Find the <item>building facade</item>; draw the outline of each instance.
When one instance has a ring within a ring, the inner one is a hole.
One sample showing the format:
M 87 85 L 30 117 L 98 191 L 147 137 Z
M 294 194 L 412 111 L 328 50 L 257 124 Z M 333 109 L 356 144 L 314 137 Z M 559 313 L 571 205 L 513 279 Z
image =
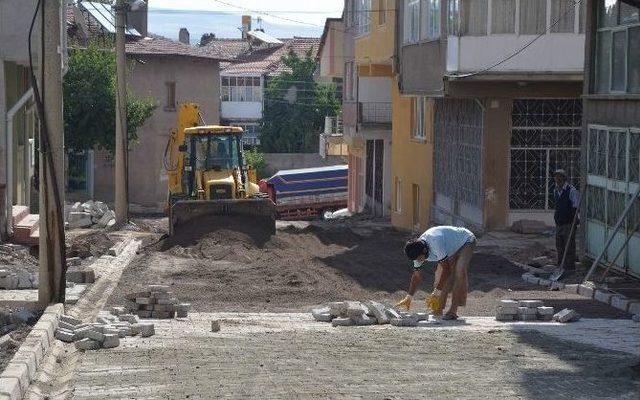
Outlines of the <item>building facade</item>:
M 26 0 L 8 0 L 0 2 L 0 159 L 0 239 L 5 238 L 12 232 L 12 214 L 13 206 L 32 207 L 37 208 L 38 204 L 33 182 L 36 152 L 35 143 L 37 132 L 37 118 L 30 81 L 29 57 L 27 49 L 28 30 L 36 5 L 36 1 Z M 34 65 L 35 70 L 39 67 L 37 38 L 40 37 L 39 24 L 36 24 L 33 35 Z
M 135 18 L 128 18 L 126 51 L 127 57 L 127 87 L 130 94 L 140 98 L 151 100 L 156 106 L 154 112 L 137 131 L 138 141 L 130 146 L 128 154 L 128 175 L 129 201 L 132 211 L 149 212 L 161 212 L 165 209 L 168 191 L 167 163 L 165 153 L 172 130 L 176 129 L 178 104 L 183 103 L 195 103 L 199 105 L 205 124 L 220 124 L 220 61 L 226 58 L 218 54 L 149 33 L 147 27 L 146 9 L 135 13 Z M 68 176 L 67 195 L 72 200 L 97 199 L 107 202 L 113 202 L 115 165 L 111 154 L 101 149 L 74 149 L 68 152 L 67 163 Z M 90 40 L 100 40 L 107 47 L 113 46 L 114 18 L 112 9 L 107 5 L 83 2 L 71 7 L 67 17 L 69 36 L 74 45 L 83 46 Z M 184 31 L 182 37 L 186 40 Z
M 640 186 L 640 3 L 636 1 L 618 1 L 588 0 L 586 11 L 586 49 L 584 95 L 584 129 L 582 138 L 585 199 L 582 215 L 585 253 L 594 259 L 604 252 L 603 263 L 613 263 L 614 268 L 640 278 L 640 236 L 637 232 L 640 224 L 640 203 L 636 197 Z M 623 215 L 631 198 L 634 203 L 628 214 Z M 605 243 L 613 236 L 611 244 L 605 251 Z
M 319 38 L 305 38 L 299 37 L 279 39 L 271 37 L 261 30 L 251 30 L 251 16 L 242 16 L 242 38 L 214 38 L 202 49 L 213 54 L 224 56 L 228 61 L 221 64 L 220 80 L 221 96 L 221 122 L 228 125 L 241 126 L 244 130 L 243 140 L 246 145 L 255 146 L 260 144 L 260 128 L 262 120 L 264 103 L 264 91 L 270 77 L 276 76 L 286 70 L 281 58 L 291 50 L 301 57 L 309 54 L 312 58 L 316 58 L 320 42 Z
M 396 22 L 395 13 L 395 1 L 347 0 L 345 4 L 344 19 L 345 26 L 343 56 L 345 57 L 344 76 L 343 114 L 344 136 L 349 150 L 349 209 L 353 212 L 367 211 L 375 215 L 388 216 L 391 211 L 391 153 L 393 65 Z
M 432 107 L 433 140 L 426 139 L 427 153 L 433 152 L 433 184 L 423 192 L 432 193 L 430 219 L 436 223 L 472 226 L 477 229 L 505 228 L 520 219 L 537 219 L 552 225 L 553 219 L 552 173 L 557 167 L 566 169 L 574 183 L 578 184 L 580 176 L 580 137 L 582 109 L 580 98 L 584 56 L 584 6 L 579 3 L 550 0 L 537 1 L 517 0 L 492 1 L 432 0 L 402 0 L 398 7 L 397 68 L 400 94 L 413 97 L 427 107 L 422 118 L 422 106 L 417 108 L 419 118 L 412 118 L 414 125 L 429 120 Z

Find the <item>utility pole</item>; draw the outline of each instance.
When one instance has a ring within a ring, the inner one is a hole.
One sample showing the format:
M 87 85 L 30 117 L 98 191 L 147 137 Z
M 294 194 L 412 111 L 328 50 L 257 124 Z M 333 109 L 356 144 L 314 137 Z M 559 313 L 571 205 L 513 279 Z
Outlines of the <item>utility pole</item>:
M 61 28 L 61 0 L 41 1 L 40 15 L 42 23 L 38 37 L 42 38 L 39 61 L 39 91 L 44 107 L 44 121 L 41 121 L 39 156 L 39 208 L 40 212 L 39 227 L 39 304 L 43 306 L 51 303 L 64 302 L 65 290 L 65 246 L 63 213 L 64 197 L 64 137 L 62 79 Z
M 128 222 L 128 215 L 127 158 L 127 139 L 126 90 L 126 65 L 125 42 L 126 14 L 128 7 L 128 3 L 124 0 L 117 0 L 115 5 L 116 23 L 116 58 L 117 74 L 116 97 L 116 126 L 115 149 L 115 208 L 116 224 L 123 224 Z

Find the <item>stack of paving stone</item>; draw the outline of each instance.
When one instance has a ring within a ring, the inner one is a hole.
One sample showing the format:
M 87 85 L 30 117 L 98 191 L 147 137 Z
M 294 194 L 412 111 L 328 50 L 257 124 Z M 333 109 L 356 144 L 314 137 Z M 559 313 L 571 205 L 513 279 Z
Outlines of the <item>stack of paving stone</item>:
M 380 324 L 390 324 L 394 326 L 430 326 L 438 323 L 433 317 L 426 313 L 412 313 L 399 311 L 387 305 L 373 301 L 360 302 L 356 301 L 345 301 L 343 302 L 335 302 L 329 303 L 322 307 L 312 310 L 312 316 L 318 321 L 331 323 L 334 326 L 362 326 Z
M 581 317 L 576 311 L 571 309 L 565 308 L 556 314 L 552 316 L 551 320 L 558 322 L 565 323 L 578 321 Z
M 61 341 L 69 343 L 74 342 L 77 349 L 86 350 L 95 350 L 101 348 L 111 348 L 118 347 L 120 343 L 120 339 L 129 336 L 135 336 L 148 337 L 155 334 L 155 329 L 153 324 L 149 323 L 139 323 L 137 317 L 131 314 L 127 314 L 123 307 L 114 307 L 111 314 L 101 312 L 98 317 L 96 322 L 92 323 L 85 323 L 75 318 L 65 315 L 60 316 L 58 328 L 55 333 L 55 337 Z
M 141 318 L 167 319 L 171 319 L 175 317 L 180 318 L 186 318 L 191 307 L 191 303 L 179 303 L 178 299 L 169 291 L 169 287 L 164 285 L 149 285 L 146 291 L 138 292 L 127 295 L 126 298 L 135 304 L 135 313 Z
M 524 321 L 534 321 L 538 320 L 545 321 L 551 321 L 554 314 L 554 307 L 546 307 L 541 300 L 501 300 L 496 311 L 496 320 L 504 322 L 517 320 Z

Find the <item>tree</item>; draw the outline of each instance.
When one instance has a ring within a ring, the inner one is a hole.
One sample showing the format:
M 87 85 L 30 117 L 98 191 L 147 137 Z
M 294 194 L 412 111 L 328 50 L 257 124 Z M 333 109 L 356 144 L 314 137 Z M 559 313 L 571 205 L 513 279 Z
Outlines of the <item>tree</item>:
M 215 33 L 204 33 L 201 37 L 199 44 L 199 47 L 203 47 L 207 45 L 209 43 L 216 38 L 216 37 Z
M 111 50 L 103 48 L 92 42 L 86 49 L 78 49 L 70 51 L 69 60 L 69 69 L 64 79 L 64 102 L 65 144 L 67 148 L 78 150 L 92 149 L 96 146 L 102 147 L 111 152 L 115 149 L 115 112 L 116 90 L 116 65 L 115 54 Z M 128 94 L 127 103 L 127 131 L 129 143 L 135 142 L 137 138 L 136 131 L 152 114 L 156 106 L 152 99 L 140 99 Z
M 295 52 L 291 51 L 282 58 L 283 63 L 291 72 L 285 72 L 269 80 L 265 92 L 263 120 L 260 139 L 262 152 L 273 152 L 310 153 L 318 151 L 319 135 L 324 127 L 324 117 L 329 116 L 335 116 L 341 111 L 340 102 L 336 95 L 335 84 L 320 84 L 314 81 L 314 73 L 317 67 L 316 62 L 312 57 L 312 53 L 310 49 L 303 57 L 298 56 Z
M 246 161 L 247 165 L 255 169 L 258 179 L 266 177 L 266 171 L 267 163 L 264 154 L 260 152 L 254 147 L 254 148 L 244 151 L 243 156 Z

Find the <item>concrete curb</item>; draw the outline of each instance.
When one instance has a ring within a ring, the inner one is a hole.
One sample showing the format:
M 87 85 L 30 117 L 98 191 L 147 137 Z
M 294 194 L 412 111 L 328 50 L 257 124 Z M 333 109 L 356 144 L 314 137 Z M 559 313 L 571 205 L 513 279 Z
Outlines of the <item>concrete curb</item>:
M 0 399 L 5 399 L 18 400 L 23 398 L 31 381 L 35 378 L 37 370 L 47 352 L 55 340 L 54 333 L 58 326 L 59 316 L 64 313 L 64 308 L 62 304 L 57 304 L 47 307 L 39 320 L 33 327 L 31 331 L 27 336 L 22 344 L 0 376 Z
M 640 315 L 640 301 L 627 298 L 622 295 L 616 294 L 606 290 L 598 289 L 586 284 L 566 284 L 559 282 L 552 282 L 548 280 L 536 277 L 533 270 L 539 269 L 517 262 L 512 262 L 516 265 L 528 271 L 522 275 L 522 280 L 528 283 L 537 285 L 549 288 L 550 287 L 565 291 L 566 293 L 578 294 L 586 298 L 598 301 L 633 315 Z

